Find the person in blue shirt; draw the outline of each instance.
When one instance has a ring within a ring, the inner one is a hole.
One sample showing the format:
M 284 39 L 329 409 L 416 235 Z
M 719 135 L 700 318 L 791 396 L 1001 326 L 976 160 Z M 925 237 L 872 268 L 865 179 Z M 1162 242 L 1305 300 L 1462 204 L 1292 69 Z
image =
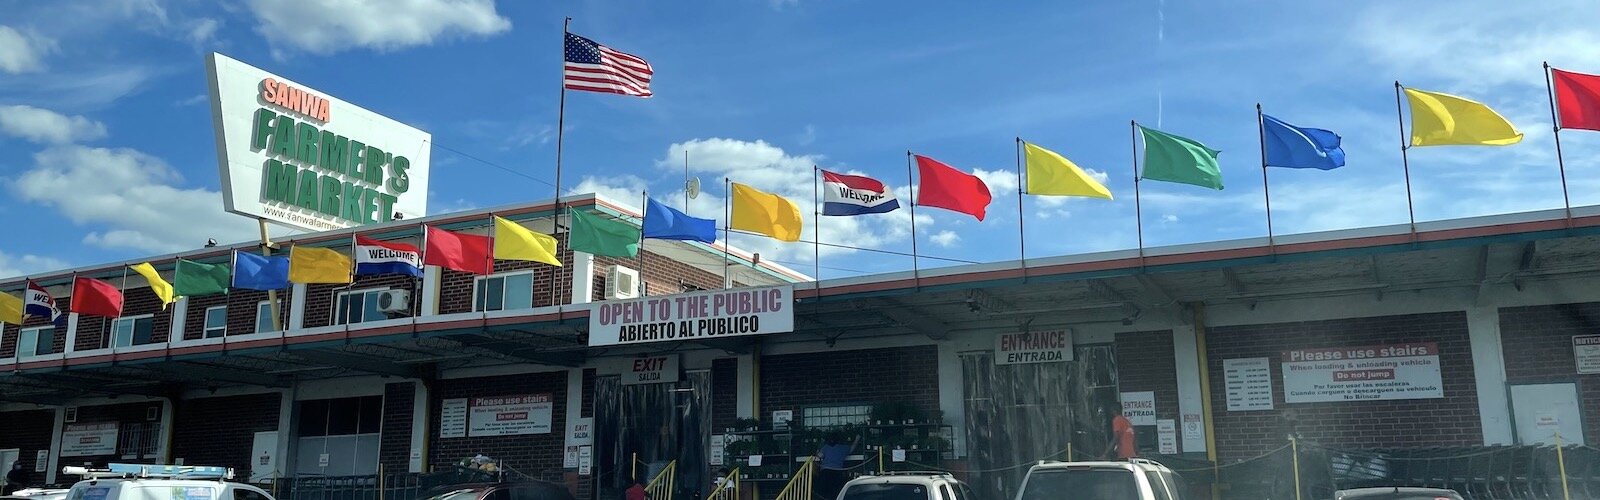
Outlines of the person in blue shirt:
M 817 455 L 820 466 L 817 471 L 816 494 L 822 498 L 829 499 L 836 498 L 848 479 L 847 460 L 861 440 L 859 433 L 850 439 L 843 431 L 832 431 L 825 436 L 823 445 L 819 448 Z

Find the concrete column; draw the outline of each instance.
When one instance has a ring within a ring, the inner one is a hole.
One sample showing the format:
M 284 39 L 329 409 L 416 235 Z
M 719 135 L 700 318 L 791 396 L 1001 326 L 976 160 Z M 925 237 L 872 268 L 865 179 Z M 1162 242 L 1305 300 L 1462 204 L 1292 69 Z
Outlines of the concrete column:
M 1204 413 L 1201 379 L 1200 360 L 1203 354 L 1198 352 L 1195 331 L 1193 325 L 1176 325 L 1172 330 L 1175 361 L 1175 373 L 1177 383 L 1179 412 L 1178 424 L 1180 435 L 1181 451 L 1185 453 L 1202 453 L 1206 451 L 1204 429 L 1204 419 L 1208 418 Z
M 752 354 L 745 354 L 737 356 L 737 383 L 736 418 L 755 418 L 755 393 L 757 381 L 755 371 L 755 361 Z
M 429 265 L 424 267 L 424 272 L 421 295 L 421 316 L 430 316 L 439 314 L 439 302 L 442 279 L 442 269 L 438 266 Z
M 1470 341 L 1479 410 L 1485 445 L 1513 445 L 1514 430 L 1512 425 L 1500 331 L 1498 308 L 1493 306 L 1475 306 L 1467 309 L 1468 330 Z
M 62 442 L 62 436 L 64 429 L 65 407 L 56 407 L 54 410 L 53 427 L 49 452 L 49 457 L 47 457 L 46 474 L 45 482 L 51 484 L 57 482 L 57 474 L 62 465 L 59 460 Z
M 173 427 L 175 423 L 174 411 L 176 406 L 170 398 L 160 398 L 161 403 L 160 434 L 158 437 L 160 445 L 157 454 L 161 459 L 161 463 L 169 464 L 172 463 L 172 445 Z
M 427 442 L 430 424 L 429 419 L 431 404 L 429 387 L 423 381 L 415 381 L 414 386 L 415 391 L 414 395 L 411 431 L 411 440 L 409 450 L 409 473 L 419 473 L 426 470 L 426 458 L 428 454 Z
M 295 464 L 293 462 L 294 455 L 293 422 L 296 399 L 296 389 L 291 388 L 282 392 L 277 430 L 277 477 L 292 477 Z
M 937 371 L 939 402 L 940 409 L 943 413 L 943 422 L 953 427 L 951 448 L 956 457 L 967 457 L 965 440 L 966 436 L 965 428 L 963 367 L 957 350 L 959 346 L 953 342 L 946 341 L 937 343 Z
M 79 320 L 79 315 L 76 313 L 68 313 L 68 318 L 63 353 L 71 353 L 75 351 L 76 338 Z
M 184 337 L 184 331 L 186 327 L 187 308 L 188 302 L 187 297 L 180 297 L 171 305 L 171 326 L 169 334 L 169 343 L 174 344 L 183 342 Z
M 571 276 L 571 297 L 570 304 L 587 304 L 593 301 L 592 293 L 594 281 L 594 256 L 588 253 L 574 251 L 572 265 L 570 270 Z
M 286 330 L 297 330 L 303 328 L 306 303 L 307 285 L 303 283 L 294 283 L 292 290 L 292 298 Z
M 559 430 L 563 435 L 563 457 L 565 462 L 566 447 L 578 445 L 572 441 L 571 431 L 581 418 L 583 391 L 583 368 L 573 368 L 567 370 L 566 411 L 565 428 Z

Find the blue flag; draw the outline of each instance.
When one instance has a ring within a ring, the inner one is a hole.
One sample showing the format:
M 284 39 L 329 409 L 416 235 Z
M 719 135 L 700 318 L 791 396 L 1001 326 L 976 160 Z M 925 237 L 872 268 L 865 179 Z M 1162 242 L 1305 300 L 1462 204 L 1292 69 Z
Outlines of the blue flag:
M 1342 149 L 1340 136 L 1330 131 L 1322 129 L 1296 127 L 1270 116 L 1263 115 L 1264 142 L 1266 165 L 1274 167 L 1297 168 L 1311 168 L 1325 170 L 1331 170 L 1345 165 L 1345 155 Z
M 648 199 L 642 229 L 644 238 L 672 240 L 683 240 L 713 243 L 716 238 L 716 224 L 714 220 L 691 217 L 679 211 L 657 202 L 653 199 Z
M 232 288 L 267 291 L 289 288 L 289 259 L 285 256 L 277 256 L 269 257 L 248 253 L 235 251 Z

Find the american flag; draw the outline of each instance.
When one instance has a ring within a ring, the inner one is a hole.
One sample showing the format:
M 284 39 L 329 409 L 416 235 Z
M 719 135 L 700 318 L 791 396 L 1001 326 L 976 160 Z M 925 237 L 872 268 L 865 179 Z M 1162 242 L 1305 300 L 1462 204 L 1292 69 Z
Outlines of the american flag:
M 648 97 L 652 95 L 649 85 L 653 71 L 648 62 L 636 56 L 611 49 L 586 38 L 566 32 L 564 52 L 564 86 L 568 89 Z

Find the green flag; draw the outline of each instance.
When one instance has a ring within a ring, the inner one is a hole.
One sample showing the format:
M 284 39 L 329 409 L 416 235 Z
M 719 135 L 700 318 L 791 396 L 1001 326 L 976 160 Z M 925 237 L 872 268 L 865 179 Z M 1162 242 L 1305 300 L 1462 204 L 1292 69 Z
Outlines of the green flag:
M 1139 126 L 1145 142 L 1145 163 L 1141 178 L 1146 179 L 1188 184 L 1219 190 L 1223 189 L 1218 157 L 1219 151 L 1211 149 L 1194 140 Z
M 181 296 L 200 296 L 227 292 L 231 281 L 231 271 L 227 265 L 212 265 L 180 259 L 176 263 L 175 277 L 173 281 L 174 294 Z
M 600 256 L 633 257 L 637 255 L 641 233 L 640 228 L 630 224 L 589 214 L 582 210 L 571 210 L 572 227 L 569 237 L 569 245 L 573 250 Z

